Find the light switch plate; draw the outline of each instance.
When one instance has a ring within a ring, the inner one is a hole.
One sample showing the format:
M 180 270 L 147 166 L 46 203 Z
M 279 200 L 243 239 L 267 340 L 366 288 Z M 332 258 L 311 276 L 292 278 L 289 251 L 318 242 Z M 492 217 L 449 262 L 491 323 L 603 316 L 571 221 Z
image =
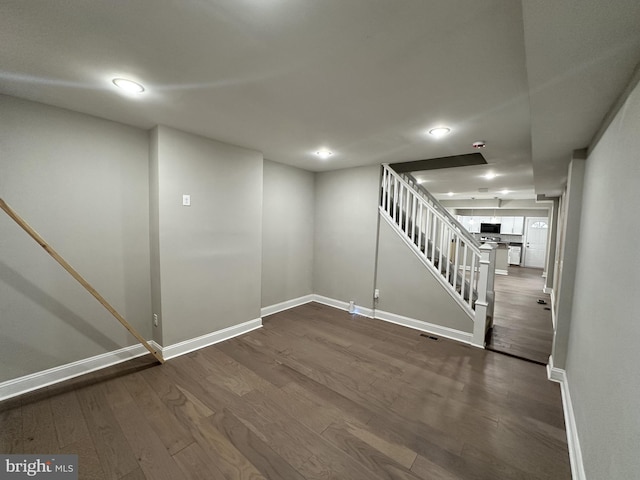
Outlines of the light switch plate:
M 184 194 L 182 197 L 182 205 L 185 206 L 190 206 L 191 204 L 191 200 L 190 195 L 188 195 Z

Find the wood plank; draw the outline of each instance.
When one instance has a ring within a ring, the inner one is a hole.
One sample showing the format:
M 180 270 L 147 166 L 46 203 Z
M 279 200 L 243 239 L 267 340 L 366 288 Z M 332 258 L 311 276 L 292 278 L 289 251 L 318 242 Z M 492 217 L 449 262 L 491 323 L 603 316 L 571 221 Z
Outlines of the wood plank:
M 217 344 L 216 348 L 223 352 L 236 361 L 263 378 L 278 387 L 286 384 L 289 380 L 286 376 L 282 374 L 280 365 L 272 358 L 258 351 L 247 343 L 245 343 L 236 338 L 229 341 Z
M 3 428 L 0 428 L 0 451 L 7 454 L 24 453 L 23 440 L 23 426 L 21 404 L 20 398 L 14 398 L 0 403 L 0 424 Z
M 418 455 L 411 469 L 416 474 L 421 478 L 432 480 L 465 480 L 465 478 L 455 475 L 451 472 L 419 455 Z
M 120 480 L 147 480 L 147 478 L 141 468 L 138 468 L 123 477 L 122 476 Z
M 96 384 L 77 391 L 78 398 L 91 436 L 97 451 L 102 469 L 107 479 L 118 479 L 139 468 L 136 458 L 119 425 L 107 401 L 102 383 Z
M 170 480 L 183 477 L 183 473 L 173 459 L 156 433 L 147 421 L 120 379 L 104 383 L 107 400 L 134 455 L 139 465 L 146 477 L 156 480 Z
M 90 440 L 90 435 L 75 391 L 71 390 L 55 395 L 51 396 L 50 401 L 59 446 L 63 448 L 70 444 L 79 443 L 83 441 Z
M 195 441 L 188 429 L 170 412 L 168 408 L 138 373 L 121 379 L 130 394 L 147 421 L 156 433 L 165 446 L 169 453 L 173 454 L 183 449 Z
M 253 392 L 242 397 L 258 413 L 260 418 L 269 419 L 259 427 L 271 447 L 287 460 L 290 464 L 304 476 L 326 476 L 331 470 L 331 465 L 340 465 L 342 476 L 353 480 L 379 478 L 374 472 L 362 468 L 361 464 L 352 457 L 344 454 L 328 442 L 307 428 L 285 411 L 286 406 L 279 406 L 257 392 Z M 303 458 L 311 453 L 307 459 Z
M 215 458 L 211 455 L 196 442 L 178 452 L 173 456 L 177 463 L 183 471 L 186 478 L 190 478 L 194 480 L 210 480 L 225 479 L 224 475 L 215 465 Z
M 297 480 L 304 480 L 304 477 L 279 455 L 266 443 L 262 440 L 233 414 L 227 409 L 215 414 L 212 420 L 218 429 L 258 470 L 265 478 L 276 480 L 280 479 Z
M 107 478 L 102 468 L 98 454 L 91 438 L 84 438 L 74 443 L 67 444 L 59 450 L 59 454 L 73 454 L 78 455 L 78 477 L 84 480 L 103 480 Z
M 219 469 L 227 479 L 250 480 L 260 480 L 265 478 L 257 469 L 215 426 L 211 419 L 206 419 L 194 426 L 193 434 L 198 443 L 208 454 L 211 458 L 217 469 Z
M 366 442 L 352 434 L 348 429 L 343 426 L 333 424 L 326 429 L 321 435 L 331 441 L 331 443 L 339 448 L 348 455 L 355 459 L 382 478 L 404 480 L 419 480 L 419 477 L 410 471 L 407 467 L 402 465 L 394 459 L 384 454 Z M 410 463 L 412 464 L 415 457 L 415 452 Z
M 22 408 L 21 407 L 23 424 L 22 431 L 23 438 L 22 453 L 29 454 L 54 454 L 58 452 L 58 441 L 54 425 L 54 421 L 50 401 L 48 396 L 48 392 L 44 389 L 28 397 L 23 397 Z

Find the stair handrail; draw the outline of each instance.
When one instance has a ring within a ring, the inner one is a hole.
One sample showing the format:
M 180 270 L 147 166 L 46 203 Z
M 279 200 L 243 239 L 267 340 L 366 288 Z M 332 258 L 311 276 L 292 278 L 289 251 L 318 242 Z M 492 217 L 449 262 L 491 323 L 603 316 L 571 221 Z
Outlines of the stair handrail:
M 480 250 L 481 244 L 453 217 L 454 222 L 452 226 L 458 231 L 459 235 L 463 237 L 470 248 L 479 256 L 481 254 Z M 427 192 L 430 200 L 435 200 L 435 203 L 430 202 L 423 198 L 421 199 L 424 203 L 424 205 L 431 209 L 433 213 L 439 217 L 443 222 L 451 224 L 452 215 L 445 209 L 436 207 L 439 203 L 437 199 Z M 416 190 L 414 186 L 412 185 L 393 169 L 390 165 L 385 163 L 381 165 L 402 185 L 407 188 Z M 426 190 L 423 187 L 420 193 Z
M 452 224 L 460 231 L 469 243 L 475 246 L 479 249 L 481 244 L 446 208 L 442 207 L 438 199 L 421 185 L 410 173 L 406 172 L 399 176 L 406 175 L 410 180 L 409 185 L 419 191 L 423 196 L 428 198 L 434 208 L 445 216 L 449 221 Z

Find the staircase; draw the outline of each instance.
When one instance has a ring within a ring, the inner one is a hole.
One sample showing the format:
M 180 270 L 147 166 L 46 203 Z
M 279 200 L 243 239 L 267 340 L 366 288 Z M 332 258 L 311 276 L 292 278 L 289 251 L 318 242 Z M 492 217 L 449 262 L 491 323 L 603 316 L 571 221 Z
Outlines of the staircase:
M 381 215 L 470 317 L 474 321 L 473 342 L 475 346 L 484 347 L 486 333 L 491 324 L 493 313 L 493 289 L 495 270 L 495 248 L 488 244 L 482 245 L 425 189 L 409 174 L 397 174 L 388 164 L 383 164 L 380 209 Z

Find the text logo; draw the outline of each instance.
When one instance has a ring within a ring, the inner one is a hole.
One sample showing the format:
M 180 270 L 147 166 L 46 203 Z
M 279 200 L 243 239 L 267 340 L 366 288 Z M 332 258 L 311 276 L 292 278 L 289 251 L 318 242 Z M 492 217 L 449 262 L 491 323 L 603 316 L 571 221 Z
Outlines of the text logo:
M 78 480 L 78 455 L 0 455 L 0 480 L 37 479 L 60 480 Z

